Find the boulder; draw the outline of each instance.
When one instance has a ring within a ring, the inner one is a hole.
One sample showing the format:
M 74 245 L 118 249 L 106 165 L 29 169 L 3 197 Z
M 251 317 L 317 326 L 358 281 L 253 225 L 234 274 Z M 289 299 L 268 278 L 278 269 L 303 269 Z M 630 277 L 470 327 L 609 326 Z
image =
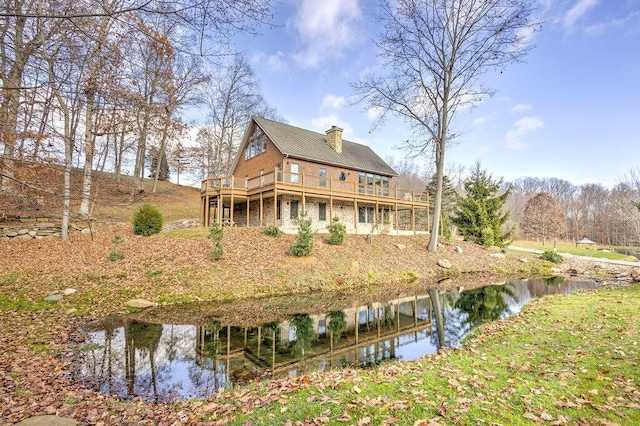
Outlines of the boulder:
M 499 252 L 497 253 L 491 253 L 490 256 L 495 258 L 499 258 L 503 259 L 506 258 L 506 254 Z
M 126 302 L 126 306 L 135 308 L 139 308 L 143 309 L 151 307 L 157 306 L 157 303 L 151 302 L 144 299 L 134 299 Z
M 463 249 L 459 246 L 456 246 L 456 251 L 461 254 L 463 253 Z
M 61 293 L 65 296 L 71 295 L 77 292 L 77 290 L 73 288 L 67 288 Z
M 437 262 L 438 266 L 439 266 L 445 269 L 449 269 L 452 268 L 452 265 L 450 261 L 446 259 L 439 259 Z
M 78 422 L 70 418 L 60 417 L 52 415 L 46 415 L 42 416 L 37 416 L 29 418 L 20 422 L 15 425 L 17 426 L 74 426 L 78 425 Z
M 633 282 L 640 282 L 640 267 L 635 267 L 637 268 L 633 268 L 631 272 L 631 278 Z
M 394 245 L 400 250 L 404 250 L 406 247 L 406 245 L 402 244 L 398 244 L 400 243 Z
M 59 301 L 63 299 L 63 295 L 61 294 L 51 294 L 44 298 L 45 301 L 55 302 Z

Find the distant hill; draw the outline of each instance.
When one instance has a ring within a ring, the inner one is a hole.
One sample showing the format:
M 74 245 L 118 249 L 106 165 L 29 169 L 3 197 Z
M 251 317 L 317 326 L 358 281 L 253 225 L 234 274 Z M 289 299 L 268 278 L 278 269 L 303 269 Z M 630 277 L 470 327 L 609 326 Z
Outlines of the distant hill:
M 131 202 L 132 176 L 121 176 L 117 178 L 113 173 L 94 172 L 93 197 L 95 201 L 91 217 L 98 222 L 129 222 L 136 209 L 144 203 L 150 203 L 158 207 L 163 214 L 166 222 L 183 219 L 200 218 L 200 193 L 198 188 L 176 185 L 169 182 L 159 182 L 156 194 L 151 192 L 153 181 L 149 179 L 144 180 L 145 191 L 136 195 Z M 15 161 L 14 175 L 17 179 L 12 192 L 0 192 L 0 222 L 22 217 L 60 217 L 62 213 L 63 170 L 61 166 L 19 161 Z M 72 198 L 72 216 L 76 215 L 80 204 L 82 180 L 82 169 L 73 169 L 71 178 Z

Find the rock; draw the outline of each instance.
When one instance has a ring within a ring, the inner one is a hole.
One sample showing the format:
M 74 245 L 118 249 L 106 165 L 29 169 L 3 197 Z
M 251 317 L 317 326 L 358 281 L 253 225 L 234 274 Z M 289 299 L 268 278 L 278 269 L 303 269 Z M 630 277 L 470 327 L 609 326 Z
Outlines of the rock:
M 396 247 L 400 250 L 404 250 L 406 247 L 406 245 L 402 244 L 395 244 Z
M 522 263 L 528 263 L 528 259 L 526 258 L 521 258 L 520 261 Z
M 145 309 L 146 308 L 157 306 L 157 303 L 151 302 L 144 299 L 134 299 L 126 302 L 126 306 Z
M 15 425 L 17 426 L 74 426 L 78 425 L 78 422 L 70 418 L 60 417 L 52 415 L 46 415 L 42 416 L 37 416 L 29 418 L 20 422 Z
M 550 267 L 550 272 L 553 274 L 558 274 L 562 273 L 562 270 L 561 269 L 556 267 L 552 267 L 551 269 Z
M 640 268 L 633 268 L 631 272 L 631 278 L 633 282 L 640 282 Z
M 456 251 L 461 254 L 463 253 L 463 249 L 459 246 L 456 246 Z
M 77 309 L 75 308 L 70 308 L 72 309 L 68 309 L 66 312 L 67 315 L 71 315 L 76 313 L 77 311 Z
M 437 264 L 441 267 L 445 269 L 449 269 L 452 268 L 452 265 L 450 261 L 446 259 L 439 259 L 437 262 Z
M 85 228 L 81 230 L 81 233 L 84 234 L 89 234 L 91 233 L 91 229 L 89 228 Z
M 499 258 L 503 259 L 507 257 L 506 256 L 504 253 L 498 252 L 500 253 L 491 253 L 490 256 L 495 258 Z
M 61 294 L 51 294 L 44 298 L 45 301 L 52 301 L 50 302 L 56 301 L 56 302 L 61 300 L 63 299 L 63 295 Z
M 445 247 L 444 244 L 440 243 L 438 243 L 437 246 L 437 248 L 443 248 Z
M 13 239 L 17 240 L 29 240 L 33 239 L 33 237 L 27 233 L 23 233 L 25 234 L 20 234 Z
M 77 292 L 77 290 L 73 288 L 67 288 L 61 293 L 65 296 L 67 296 L 73 294 Z

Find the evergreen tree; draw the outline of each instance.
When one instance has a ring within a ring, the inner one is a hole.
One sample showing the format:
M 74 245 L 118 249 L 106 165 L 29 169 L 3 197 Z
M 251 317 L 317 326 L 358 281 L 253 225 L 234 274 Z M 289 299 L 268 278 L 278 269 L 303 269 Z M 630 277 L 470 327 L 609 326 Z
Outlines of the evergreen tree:
M 487 246 L 491 245 L 504 246 L 511 237 L 512 231 L 503 232 L 503 226 L 509 218 L 509 212 L 503 213 L 502 209 L 511 191 L 510 185 L 501 195 L 497 195 L 501 190 L 503 179 L 494 180 L 492 176 L 482 169 L 480 163 L 477 162 L 470 177 L 464 183 L 466 197 L 458 196 L 453 219 L 453 223 L 466 240 L 471 241 Z

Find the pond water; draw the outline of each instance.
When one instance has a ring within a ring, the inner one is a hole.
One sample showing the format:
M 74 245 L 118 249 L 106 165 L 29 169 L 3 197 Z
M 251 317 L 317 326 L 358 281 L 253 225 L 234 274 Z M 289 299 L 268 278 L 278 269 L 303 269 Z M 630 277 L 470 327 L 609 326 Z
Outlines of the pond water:
M 442 347 L 457 347 L 473 328 L 485 322 L 505 318 L 518 312 L 530 299 L 550 294 L 564 294 L 598 287 L 594 281 L 530 279 L 491 285 L 468 291 L 446 292 L 425 288 L 421 294 L 401 295 L 382 300 L 342 299 L 324 303 L 319 298 L 299 299 L 263 299 L 251 304 L 182 305 L 168 309 L 151 309 L 139 314 L 114 317 L 93 323 L 87 331 L 87 340 L 81 350 L 82 363 L 77 366 L 78 373 L 86 385 L 104 393 L 120 395 L 124 399 L 140 397 L 150 402 L 165 402 L 207 397 L 222 389 L 228 389 L 255 380 L 299 375 L 311 371 L 371 366 L 387 360 L 412 360 L 437 351 Z M 295 305 L 295 313 L 278 314 L 279 307 Z

